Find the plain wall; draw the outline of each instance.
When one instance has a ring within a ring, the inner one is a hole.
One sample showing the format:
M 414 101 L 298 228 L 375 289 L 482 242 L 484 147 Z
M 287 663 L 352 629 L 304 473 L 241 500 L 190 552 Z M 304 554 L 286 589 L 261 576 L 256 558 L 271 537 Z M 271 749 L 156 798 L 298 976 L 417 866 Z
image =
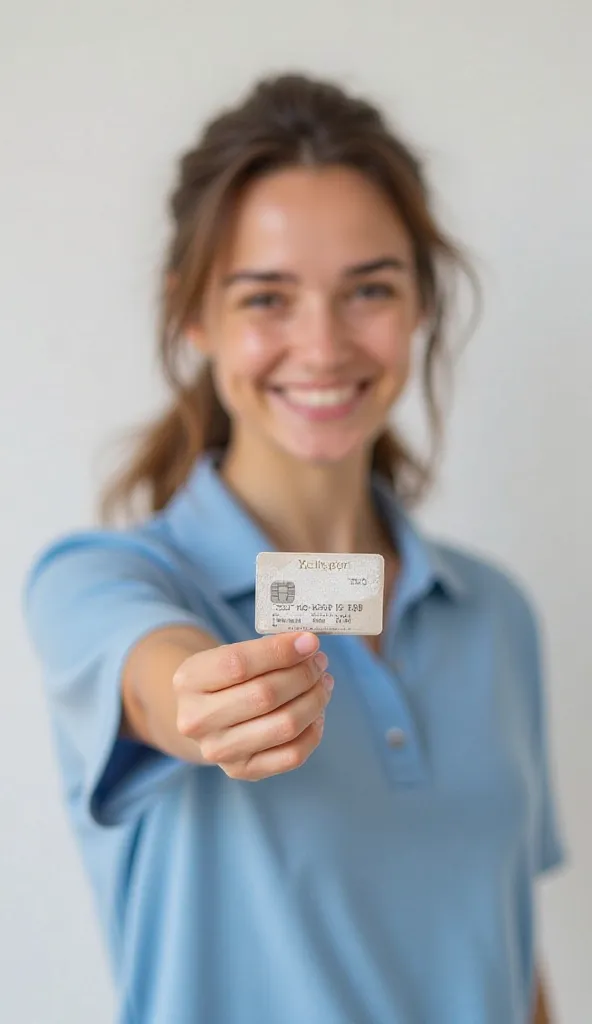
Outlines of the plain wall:
M 436 531 L 504 560 L 531 585 L 547 622 L 550 725 L 562 812 L 571 859 L 570 871 L 543 885 L 541 900 L 541 945 L 562 1023 L 582 1024 L 591 1019 L 592 851 L 589 744 L 592 704 L 590 636 L 592 479 L 591 442 L 592 313 L 590 308 L 592 16 L 589 0 L 501 0 L 481 6 L 472 0 L 304 0 L 289 6 L 266 0 L 203 3 L 180 0 L 105 0 L 95 4 L 61 0 L 0 0 L 0 403 L 0 425 L 3 544 L 1 602 L 4 661 L 0 700 L 0 1018 L 9 1024 L 106 1024 L 113 1006 L 106 957 L 96 929 L 90 893 L 62 810 L 38 668 L 27 646 L 19 609 L 23 574 L 37 547 L 57 533 L 90 520 L 108 440 L 155 410 L 161 395 L 153 357 L 157 274 L 165 233 L 164 199 L 178 152 L 193 139 L 202 119 L 264 72 L 298 68 L 336 77 L 382 102 L 428 160 L 438 208 L 447 224 L 476 254 L 485 292 L 485 316 L 461 362 L 440 485 L 423 516 Z

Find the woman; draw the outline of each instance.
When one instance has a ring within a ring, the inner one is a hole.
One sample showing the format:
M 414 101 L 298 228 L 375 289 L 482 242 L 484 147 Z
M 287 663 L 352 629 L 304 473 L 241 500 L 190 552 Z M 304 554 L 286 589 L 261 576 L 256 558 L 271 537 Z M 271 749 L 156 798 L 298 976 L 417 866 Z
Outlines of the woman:
M 133 461 L 109 495 L 109 508 L 143 495 L 151 513 L 132 528 L 81 533 L 53 545 L 35 564 L 26 592 L 30 629 L 45 671 L 67 805 L 93 887 L 117 982 L 120 1024 L 515 1024 L 546 1019 L 535 961 L 533 878 L 562 859 L 548 776 L 537 632 L 530 603 L 514 582 L 493 566 L 422 536 L 403 509 L 426 489 L 430 473 L 387 428 L 389 412 L 406 387 L 413 358 L 421 357 L 430 420 L 436 428 L 435 373 L 442 360 L 449 277 L 463 262 L 432 216 L 420 164 L 373 107 L 323 82 L 286 76 L 261 82 L 245 102 L 209 123 L 198 145 L 182 159 L 172 206 L 174 229 L 163 289 L 162 357 L 175 397 L 170 411 L 147 431 Z M 295 633 L 255 637 L 254 566 L 259 551 L 379 552 L 386 564 L 386 622 L 380 639 Z M 190 350 L 206 358 L 200 372 L 187 369 Z

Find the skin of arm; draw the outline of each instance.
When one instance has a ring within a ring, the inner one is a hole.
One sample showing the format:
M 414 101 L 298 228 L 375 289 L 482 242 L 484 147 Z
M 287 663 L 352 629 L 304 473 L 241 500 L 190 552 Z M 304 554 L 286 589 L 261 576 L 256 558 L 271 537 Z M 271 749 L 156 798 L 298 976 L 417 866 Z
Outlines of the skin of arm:
M 155 631 L 136 643 L 124 665 L 121 735 L 139 740 L 172 756 L 194 764 L 216 764 L 231 777 L 253 781 L 300 767 L 321 741 L 325 712 L 333 687 L 333 678 L 326 672 L 327 656 L 318 650 L 319 638 L 310 633 L 263 637 L 237 644 L 221 645 L 211 635 L 191 627 L 182 626 Z
M 174 757 L 196 764 L 203 763 L 197 744 L 192 740 L 180 734 L 176 726 L 177 707 L 172 681 L 176 671 L 185 660 L 195 654 L 219 646 L 218 642 L 210 635 L 193 628 L 180 626 L 166 628 L 152 633 L 140 641 L 131 651 L 124 669 L 122 684 L 122 716 L 120 730 L 122 736 L 141 741 Z

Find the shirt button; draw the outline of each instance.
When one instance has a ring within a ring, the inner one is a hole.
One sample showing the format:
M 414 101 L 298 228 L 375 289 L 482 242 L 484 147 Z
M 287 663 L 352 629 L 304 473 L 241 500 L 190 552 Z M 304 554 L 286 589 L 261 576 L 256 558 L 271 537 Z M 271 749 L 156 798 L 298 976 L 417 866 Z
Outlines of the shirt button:
M 392 748 L 400 748 L 406 743 L 406 737 L 404 732 L 401 728 L 393 727 L 386 732 L 386 740 L 388 745 Z

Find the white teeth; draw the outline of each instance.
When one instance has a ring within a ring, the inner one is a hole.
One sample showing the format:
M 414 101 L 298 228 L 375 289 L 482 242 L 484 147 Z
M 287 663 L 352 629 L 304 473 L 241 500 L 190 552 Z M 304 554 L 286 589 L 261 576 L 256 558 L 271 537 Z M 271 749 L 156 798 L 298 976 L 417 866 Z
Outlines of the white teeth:
M 357 385 L 338 388 L 312 389 L 286 389 L 284 393 L 290 404 L 316 408 L 337 406 L 346 404 L 355 398 L 358 389 Z

